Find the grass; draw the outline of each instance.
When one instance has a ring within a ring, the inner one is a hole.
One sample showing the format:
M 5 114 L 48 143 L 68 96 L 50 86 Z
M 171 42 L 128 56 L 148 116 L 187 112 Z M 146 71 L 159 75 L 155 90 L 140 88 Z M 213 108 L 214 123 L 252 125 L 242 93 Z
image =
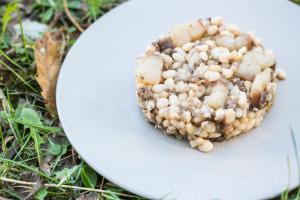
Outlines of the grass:
M 36 69 L 34 57 L 34 40 L 23 33 L 22 19 L 30 19 L 50 26 L 50 32 L 56 32 L 62 28 L 66 44 L 66 53 L 81 33 L 65 13 L 63 0 L 36 0 L 26 4 L 22 1 L 15 1 L 8 3 L 0 3 L 1 32 L 0 39 L 0 97 L 1 101 L 0 112 L 0 197 L 14 199 L 64 199 L 87 198 L 91 196 L 98 199 L 144 199 L 128 192 L 111 183 L 100 176 L 81 160 L 66 138 L 58 118 L 50 115 L 40 94 L 41 90 L 36 81 Z M 67 1 L 68 10 L 71 15 L 84 30 L 100 16 L 122 2 L 118 0 L 95 0 L 81 1 Z M 16 35 L 13 31 L 13 26 L 20 26 L 21 35 Z
M 55 33 L 62 28 L 66 45 L 66 54 L 80 34 L 82 29 L 86 29 L 90 24 L 114 7 L 123 2 L 122 0 L 85 0 L 67 1 L 67 14 L 64 7 L 64 0 L 32 0 L 30 1 L 4 1 L 0 6 L 0 92 L 0 197 L 12 199 L 70 199 L 83 198 L 113 200 L 124 199 L 143 199 L 124 190 L 106 180 L 95 172 L 79 157 L 66 138 L 57 117 L 52 117 L 47 109 L 43 98 L 40 94 L 41 90 L 36 80 L 36 69 L 34 57 L 34 40 L 23 33 L 22 19 L 29 19 L 49 25 L 51 32 Z M 300 195 L 298 190 L 289 192 L 287 190 L 275 199 L 289 200 L 298 200 Z M 20 27 L 21 35 L 16 35 L 13 30 L 13 25 Z

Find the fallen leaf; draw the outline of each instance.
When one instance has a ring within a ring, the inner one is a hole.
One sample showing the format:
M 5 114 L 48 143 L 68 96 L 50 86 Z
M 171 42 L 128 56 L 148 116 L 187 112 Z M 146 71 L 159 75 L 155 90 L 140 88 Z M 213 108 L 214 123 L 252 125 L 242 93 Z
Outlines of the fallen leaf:
M 61 66 L 61 61 L 63 53 L 62 50 L 62 42 L 58 40 L 52 38 L 49 32 L 46 32 L 42 38 L 37 40 L 35 44 L 35 58 L 37 69 L 37 77 L 36 79 L 42 90 L 41 93 L 45 100 L 45 104 L 49 111 L 52 116 L 55 116 L 56 107 L 55 96 L 56 86 L 58 74 Z

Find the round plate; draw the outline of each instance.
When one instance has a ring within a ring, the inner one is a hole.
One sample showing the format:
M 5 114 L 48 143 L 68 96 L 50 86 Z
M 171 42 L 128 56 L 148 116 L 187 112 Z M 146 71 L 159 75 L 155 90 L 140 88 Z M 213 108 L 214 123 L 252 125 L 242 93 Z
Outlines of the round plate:
M 167 199 L 263 199 L 277 195 L 286 189 L 289 183 L 290 188 L 298 186 L 297 166 L 290 131 L 291 125 L 296 133 L 300 133 L 299 115 L 300 111 L 299 77 L 300 71 L 300 7 L 285 0 L 279 1 L 263 1 L 257 0 L 247 1 L 233 0 L 229 1 L 207 0 L 133 0 L 121 5 L 104 16 L 91 26 L 78 40 L 69 53 L 63 65 L 59 78 L 57 89 L 57 103 L 60 120 L 70 141 L 82 158 L 98 172 L 114 183 L 134 193 L 152 199 L 162 198 Z M 288 78 L 279 84 L 278 93 L 275 104 L 260 126 L 249 133 L 225 142 L 216 144 L 213 152 L 205 154 L 189 147 L 188 143 L 162 134 L 146 121 L 137 104 L 134 75 L 136 58 L 140 53 L 144 52 L 147 44 L 159 37 L 162 33 L 166 33 L 172 25 L 188 22 L 200 18 L 219 15 L 224 17 L 226 22 L 236 24 L 246 31 L 255 30 L 257 35 L 261 37 L 266 48 L 273 49 L 277 57 L 277 65 L 287 71 Z M 300 136 L 296 134 L 296 140 L 300 142 Z

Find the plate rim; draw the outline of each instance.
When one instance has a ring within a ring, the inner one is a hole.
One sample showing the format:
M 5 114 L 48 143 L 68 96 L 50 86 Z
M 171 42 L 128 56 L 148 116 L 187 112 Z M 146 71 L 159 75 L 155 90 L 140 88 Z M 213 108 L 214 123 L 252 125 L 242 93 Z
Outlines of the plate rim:
M 63 76 L 61 72 L 68 58 L 70 58 L 70 52 L 79 44 L 83 37 L 86 37 L 86 33 L 94 27 L 98 25 L 99 22 L 103 20 L 106 17 L 113 14 L 114 13 L 118 11 L 116 10 L 123 9 L 121 8 L 138 0 L 131 0 L 129 1 L 123 2 L 123 3 L 115 7 L 108 12 L 103 15 L 94 22 L 82 33 L 80 35 L 76 40 L 76 41 L 69 50 L 66 56 L 61 65 L 61 68 L 57 79 L 55 97 L 58 116 L 59 119 L 64 132 L 69 141 L 72 146 L 81 157 L 81 161 L 82 160 L 86 163 L 95 171 L 101 176 L 102 176 L 109 181 L 118 186 L 128 191 L 133 194 L 152 199 L 156 199 L 155 198 L 154 196 L 149 196 L 149 195 L 130 187 L 125 184 L 120 183 L 111 176 L 106 173 L 93 164 L 90 160 L 83 157 L 80 148 L 77 148 L 77 146 L 73 144 L 76 143 L 73 139 L 71 132 L 64 121 L 65 121 L 65 118 L 63 112 L 61 112 L 61 107 L 62 102 L 60 101 L 61 89 L 62 87 L 60 83 L 62 82 L 62 76 Z
M 56 86 L 56 99 L 55 97 L 56 102 L 58 117 L 61 123 L 61 125 L 65 134 L 72 146 L 81 157 L 81 160 L 83 160 L 98 173 L 98 174 L 111 182 L 135 195 L 138 195 L 143 197 L 153 199 L 157 199 L 155 197 L 137 190 L 125 184 L 123 184 L 117 180 L 112 176 L 111 176 L 100 169 L 99 166 L 95 166 L 90 160 L 92 159 L 86 159 L 81 152 L 83 151 L 75 145 L 76 143 L 68 126 L 65 120 L 64 112 L 61 111 L 62 104 L 63 104 L 60 97 L 62 92 L 63 87 L 61 83 L 63 78 L 63 73 L 61 73 L 67 60 L 71 58 L 70 53 L 76 48 L 82 39 L 88 36 L 87 32 L 92 29 L 96 26 L 98 26 L 99 22 L 103 20 L 106 17 L 112 15 L 116 12 L 129 4 L 133 4 L 138 0 L 131 0 L 122 3 L 103 15 L 99 18 L 86 29 L 76 40 L 76 41 L 69 50 L 63 62 L 62 62 L 60 71 L 58 75 Z M 263 197 L 263 199 L 268 198 L 273 198 L 277 197 L 285 191 Z M 289 190 L 290 191 L 300 186 L 300 185 L 290 185 Z M 168 197 L 168 193 L 167 195 L 162 197 Z M 292 2 L 288 1 L 289 3 L 293 4 Z

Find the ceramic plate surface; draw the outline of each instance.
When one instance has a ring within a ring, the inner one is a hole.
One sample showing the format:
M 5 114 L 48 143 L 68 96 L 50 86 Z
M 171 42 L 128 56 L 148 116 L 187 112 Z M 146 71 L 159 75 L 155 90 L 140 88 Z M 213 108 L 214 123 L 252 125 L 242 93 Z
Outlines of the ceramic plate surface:
M 114 183 L 134 193 L 152 199 L 160 198 L 185 200 L 206 199 L 263 199 L 277 195 L 286 189 L 289 182 L 291 188 L 298 185 L 297 165 L 290 132 L 290 125 L 294 129 L 299 150 L 300 141 L 300 98 L 300 7 L 286 0 L 263 1 L 259 0 L 244 1 L 236 0 L 219 1 L 215 0 L 132 0 L 114 9 L 94 23 L 78 40 L 70 51 L 63 64 L 57 87 L 57 103 L 60 120 L 69 140 L 84 160 L 99 173 Z M 236 24 L 244 31 L 254 30 L 263 41 L 264 46 L 274 50 L 277 57 L 277 65 L 288 73 L 288 79 L 280 83 L 275 104 L 265 118 L 259 128 L 226 142 L 216 144 L 212 153 L 205 154 L 189 147 L 187 143 L 162 134 L 146 121 L 137 104 L 134 75 L 136 57 L 143 52 L 149 43 L 168 31 L 172 25 L 183 23 L 211 16 L 223 16 L 226 22 Z M 290 162 L 290 181 L 289 176 L 288 158 Z

